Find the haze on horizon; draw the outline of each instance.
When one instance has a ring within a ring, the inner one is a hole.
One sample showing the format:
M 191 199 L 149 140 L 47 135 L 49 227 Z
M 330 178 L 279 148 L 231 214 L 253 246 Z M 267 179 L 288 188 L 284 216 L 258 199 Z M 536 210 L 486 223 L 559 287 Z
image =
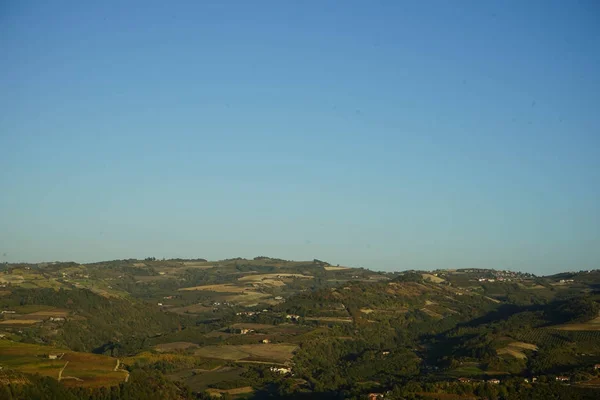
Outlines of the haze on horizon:
M 0 262 L 72 260 L 80 262 L 148 257 L 221 259 L 262 255 L 287 259 L 320 259 L 336 264 L 386 270 L 476 267 L 520 270 L 540 274 L 600 267 L 600 6 L 596 1 L 414 2 L 289 2 L 273 1 L 173 2 L 110 1 L 2 2 L 0 10 Z

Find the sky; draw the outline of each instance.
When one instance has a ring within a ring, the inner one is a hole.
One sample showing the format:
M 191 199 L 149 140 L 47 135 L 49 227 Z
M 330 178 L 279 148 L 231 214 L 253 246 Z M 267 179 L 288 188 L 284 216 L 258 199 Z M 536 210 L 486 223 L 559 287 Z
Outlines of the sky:
M 519 270 L 540 274 L 600 267 L 600 5 L 595 1 L 274 1 L 7 1 L 0 2 L 0 262 L 83 261 L 149 257 L 218 259 L 263 256 L 302 260 L 322 259 L 334 264 L 388 270 L 480 267 Z

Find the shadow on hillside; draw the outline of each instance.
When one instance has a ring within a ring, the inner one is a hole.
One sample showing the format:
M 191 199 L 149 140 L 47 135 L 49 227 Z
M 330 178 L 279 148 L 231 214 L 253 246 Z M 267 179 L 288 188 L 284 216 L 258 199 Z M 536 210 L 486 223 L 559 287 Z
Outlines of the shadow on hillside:
M 337 392 L 327 392 L 319 393 L 315 392 L 309 393 L 280 394 L 274 386 L 271 388 L 264 389 L 256 392 L 249 399 L 255 400 L 272 399 L 299 400 L 308 400 L 312 399 L 321 400 L 331 400 L 344 399 L 345 397 L 343 393 Z

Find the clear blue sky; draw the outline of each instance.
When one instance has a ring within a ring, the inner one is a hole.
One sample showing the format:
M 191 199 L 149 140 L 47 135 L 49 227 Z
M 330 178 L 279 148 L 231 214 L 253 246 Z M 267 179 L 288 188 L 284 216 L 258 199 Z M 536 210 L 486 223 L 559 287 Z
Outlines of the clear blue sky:
M 74 260 L 79 262 L 132 257 L 202 257 L 212 259 L 265 255 L 290 259 L 325 259 L 332 263 L 381 269 L 484 267 L 518 269 L 540 273 L 600 267 L 600 5 L 595 1 L 234 1 L 15 1 L 0 1 L 0 261 Z

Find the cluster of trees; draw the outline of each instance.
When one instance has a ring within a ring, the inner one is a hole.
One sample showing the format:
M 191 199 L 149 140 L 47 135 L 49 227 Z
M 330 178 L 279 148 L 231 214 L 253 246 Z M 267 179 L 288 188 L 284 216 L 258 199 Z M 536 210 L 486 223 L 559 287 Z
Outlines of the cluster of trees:
M 41 289 L 14 289 L 9 296 L 1 298 L 4 305 L 45 305 L 69 309 L 70 315 L 57 334 L 51 331 L 38 330 L 35 338 L 50 344 L 66 345 L 70 349 L 77 351 L 98 352 L 118 356 L 135 353 L 145 347 L 144 342 L 150 337 L 179 330 L 193 322 L 184 316 L 162 312 L 155 307 L 120 298 L 106 298 L 84 289 L 65 290 Z

